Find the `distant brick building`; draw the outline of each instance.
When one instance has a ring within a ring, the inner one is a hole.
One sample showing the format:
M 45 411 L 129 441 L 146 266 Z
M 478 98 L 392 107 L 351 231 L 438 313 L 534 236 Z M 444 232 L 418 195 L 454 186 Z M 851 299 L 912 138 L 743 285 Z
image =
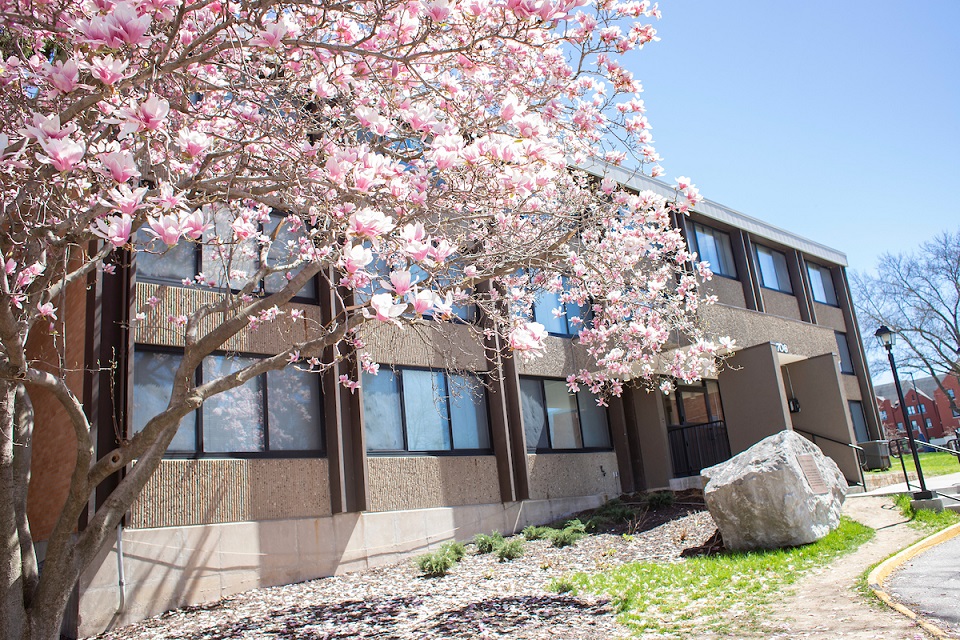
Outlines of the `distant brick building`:
M 921 436 L 925 439 L 948 437 L 960 428 L 960 412 L 954 399 L 960 394 L 960 383 L 956 376 L 943 376 L 940 381 L 946 390 L 946 394 L 932 377 L 926 377 L 915 381 L 910 381 L 902 385 L 906 406 L 906 417 L 896 397 L 896 390 L 892 383 L 875 387 L 878 410 L 887 437 L 893 438 L 906 434 L 906 424 L 910 423 L 915 436 Z

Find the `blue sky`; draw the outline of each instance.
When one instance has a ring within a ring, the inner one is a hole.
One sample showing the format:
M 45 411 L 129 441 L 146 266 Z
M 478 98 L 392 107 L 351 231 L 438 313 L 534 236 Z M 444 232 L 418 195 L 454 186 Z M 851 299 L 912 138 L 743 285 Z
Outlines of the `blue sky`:
M 660 0 L 663 18 L 655 25 L 662 40 L 625 59 L 642 85 L 657 150 L 664 157 L 665 177 L 690 176 L 706 197 L 847 253 L 851 269 L 872 271 L 881 252 L 909 250 L 943 230 L 960 228 L 960 34 L 960 0 L 919 0 L 913 3 L 862 0 L 787 2 L 764 0 Z

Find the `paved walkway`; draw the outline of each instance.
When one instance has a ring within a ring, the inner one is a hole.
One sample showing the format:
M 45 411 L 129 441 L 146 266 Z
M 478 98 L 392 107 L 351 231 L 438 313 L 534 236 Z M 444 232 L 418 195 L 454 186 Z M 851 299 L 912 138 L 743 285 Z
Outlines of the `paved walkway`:
M 868 496 L 879 496 L 892 495 L 919 490 L 919 483 L 911 480 L 911 485 L 909 489 L 904 482 L 890 485 L 869 491 L 863 494 L 852 494 L 847 497 Z M 933 490 L 949 488 L 960 484 L 960 473 L 950 474 L 925 478 L 925 484 L 929 490 Z M 870 480 L 868 476 L 867 481 L 868 487 Z
M 886 591 L 910 609 L 928 619 L 950 635 L 960 637 L 960 535 L 944 542 L 914 557 L 905 563 L 885 581 Z

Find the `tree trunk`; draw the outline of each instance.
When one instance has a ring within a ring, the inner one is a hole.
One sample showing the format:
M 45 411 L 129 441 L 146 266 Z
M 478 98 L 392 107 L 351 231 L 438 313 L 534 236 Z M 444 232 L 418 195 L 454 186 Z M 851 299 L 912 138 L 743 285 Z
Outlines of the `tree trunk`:
M 17 498 L 19 493 L 14 465 L 14 432 L 16 391 L 18 383 L 0 379 L 0 631 L 4 638 L 20 639 L 24 635 L 26 619 L 21 550 L 18 528 Z

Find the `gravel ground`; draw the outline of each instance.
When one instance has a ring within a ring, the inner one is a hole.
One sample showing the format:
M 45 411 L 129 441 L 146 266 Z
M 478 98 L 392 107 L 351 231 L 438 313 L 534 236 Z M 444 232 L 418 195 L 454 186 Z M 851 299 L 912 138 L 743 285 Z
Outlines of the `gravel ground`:
M 410 560 L 389 566 L 287 586 L 245 592 L 210 605 L 181 609 L 100 635 L 103 640 L 162 639 L 290 638 L 330 639 L 339 638 L 515 638 L 533 639 L 574 638 L 613 638 L 627 636 L 627 629 L 617 624 L 607 600 L 589 595 L 575 596 L 554 594 L 545 589 L 552 579 L 577 571 L 595 571 L 610 564 L 642 560 L 664 562 L 676 561 L 683 550 L 703 544 L 716 530 L 713 520 L 697 503 L 681 503 L 649 513 L 639 522 L 590 535 L 571 547 L 556 549 L 547 541 L 527 541 L 525 555 L 508 563 L 499 563 L 494 555 L 476 555 L 471 544 L 467 556 L 443 578 L 423 578 Z

